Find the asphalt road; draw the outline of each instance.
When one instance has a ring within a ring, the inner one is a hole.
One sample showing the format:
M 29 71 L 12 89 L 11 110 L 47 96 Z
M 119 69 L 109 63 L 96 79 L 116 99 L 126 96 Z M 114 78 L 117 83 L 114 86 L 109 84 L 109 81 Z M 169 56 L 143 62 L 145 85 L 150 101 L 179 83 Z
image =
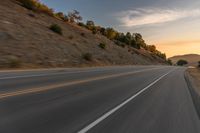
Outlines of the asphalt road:
M 184 72 L 186 68 L 171 67 L 165 66 L 150 66 L 146 67 L 142 66 L 128 66 L 124 67 L 108 67 L 100 68 L 68 69 L 59 69 L 31 71 L 0 71 L 0 133 L 87 133 L 174 133 L 200 133 L 200 121 L 197 114 L 189 91 L 184 76 Z

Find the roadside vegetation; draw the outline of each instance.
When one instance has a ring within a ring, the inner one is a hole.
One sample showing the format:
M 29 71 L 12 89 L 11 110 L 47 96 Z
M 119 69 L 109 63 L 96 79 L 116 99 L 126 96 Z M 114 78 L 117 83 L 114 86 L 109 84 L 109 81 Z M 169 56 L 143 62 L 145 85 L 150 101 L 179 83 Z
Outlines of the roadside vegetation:
M 167 60 L 167 61 L 169 65 L 173 65 L 172 60 L 168 59 Z
M 99 46 L 100 48 L 105 49 L 106 49 L 106 44 L 104 43 L 100 43 Z
M 92 57 L 93 58 L 91 53 L 85 53 L 83 54 L 82 55 L 83 59 L 85 59 L 87 61 L 92 61 Z
M 100 34 L 115 42 L 115 44 L 124 48 L 125 47 L 131 47 L 139 50 L 142 49 L 143 49 L 167 61 L 165 53 L 163 53 L 158 50 L 157 49 L 155 45 L 147 45 L 141 34 L 137 33 L 129 33 L 131 32 L 123 33 L 119 32 L 116 30 L 110 27 L 104 28 L 106 27 L 99 26 L 94 23 L 94 21 L 90 20 L 89 20 L 85 23 L 82 22 L 83 19 L 79 12 L 76 10 L 71 11 L 66 14 L 62 12 L 56 12 L 52 9 L 43 4 L 37 0 L 15 0 L 17 1 L 24 7 L 30 10 L 32 10 L 38 13 L 42 13 L 47 15 L 52 16 L 64 22 L 68 23 L 72 23 L 78 25 L 91 31 L 91 33 L 96 34 Z M 62 30 L 59 26 L 55 24 L 50 27 L 50 29 L 57 33 L 62 35 Z M 104 49 L 107 47 L 103 45 L 105 44 L 100 44 L 99 47 L 102 47 L 100 48 Z M 73 39 L 71 36 L 69 39 Z M 86 36 L 84 35 L 82 34 L 82 36 Z M 170 61 L 169 64 L 171 63 Z
M 56 24 L 52 24 L 49 28 L 54 32 L 61 35 L 64 34 L 62 32 L 62 28 L 58 25 Z
M 18 58 L 14 57 L 10 57 L 9 59 L 8 57 L 7 64 L 9 68 L 17 68 L 21 66 L 21 62 Z
M 54 16 L 54 10 L 50 8 L 44 4 L 41 3 L 37 0 L 15 0 L 19 2 L 20 2 L 21 5 L 26 8 L 30 10 L 32 10 L 39 13 L 43 13 L 51 16 Z
M 177 65 L 179 66 L 183 66 L 188 64 L 189 63 L 185 60 L 181 59 L 182 60 L 177 61 Z

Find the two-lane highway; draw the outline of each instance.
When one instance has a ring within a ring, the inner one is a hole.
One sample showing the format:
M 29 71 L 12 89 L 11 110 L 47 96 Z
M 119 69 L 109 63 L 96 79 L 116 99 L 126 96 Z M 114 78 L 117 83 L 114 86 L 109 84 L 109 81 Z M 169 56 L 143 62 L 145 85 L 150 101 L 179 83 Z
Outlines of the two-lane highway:
M 96 133 L 200 133 L 200 122 L 191 98 L 184 76 L 185 68 L 162 66 L 151 66 L 147 67 L 141 66 L 128 66 L 124 67 L 113 67 L 95 68 L 73 69 L 59 69 L 31 71 L 0 71 L 0 133 L 77 133 L 75 132 L 83 133 L 87 132 Z

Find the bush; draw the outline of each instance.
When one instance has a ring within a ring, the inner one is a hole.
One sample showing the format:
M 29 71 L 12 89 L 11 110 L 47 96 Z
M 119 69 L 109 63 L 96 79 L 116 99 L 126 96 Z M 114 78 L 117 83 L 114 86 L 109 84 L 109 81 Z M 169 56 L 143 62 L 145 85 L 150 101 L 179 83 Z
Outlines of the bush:
M 33 15 L 35 14 L 29 13 L 28 16 L 33 17 L 33 18 L 37 16 Z
M 80 22 L 79 21 L 78 25 L 85 28 L 86 26 L 84 23 Z
M 37 5 L 37 9 L 36 10 L 37 12 L 46 14 L 50 16 L 54 16 L 54 10 L 50 8 L 43 4 L 39 3 Z
M 92 54 L 90 53 L 86 53 L 82 55 L 83 58 L 88 61 L 92 61 Z
M 92 34 L 95 34 L 93 35 L 97 34 L 97 31 L 96 30 L 92 30 Z
M 23 7 L 27 8 L 27 9 L 35 11 L 40 13 L 44 13 L 48 15 L 53 16 L 54 14 L 54 13 L 53 9 L 52 9 L 45 5 L 40 3 L 39 1 L 35 0 L 16 0 L 21 3 Z
M 125 44 L 119 41 L 115 40 L 115 44 L 123 48 L 125 48 Z
M 84 37 L 85 37 L 85 33 L 81 33 L 81 36 Z
M 100 48 L 105 49 L 106 48 L 106 44 L 104 43 L 100 43 L 99 46 Z
M 52 24 L 50 27 L 50 29 L 56 33 L 57 33 L 61 35 L 62 35 L 62 29 L 59 25 L 55 24 Z
M 71 34 L 68 38 L 71 40 L 74 38 Z
M 180 66 L 182 66 L 187 64 L 189 63 L 185 60 L 180 59 L 182 60 L 177 61 L 177 65 Z
M 21 66 L 21 62 L 18 58 L 12 57 L 14 58 L 9 58 L 8 61 L 8 66 L 11 68 L 16 68 Z
M 167 58 L 167 62 L 169 65 L 173 65 L 172 60 L 168 59 Z
M 60 12 L 56 13 L 55 12 L 55 17 L 60 18 L 58 19 L 64 20 L 65 16 L 64 13 Z
M 24 7 L 31 10 L 35 10 L 36 8 L 37 2 L 33 0 L 16 0 L 21 3 L 23 7 Z

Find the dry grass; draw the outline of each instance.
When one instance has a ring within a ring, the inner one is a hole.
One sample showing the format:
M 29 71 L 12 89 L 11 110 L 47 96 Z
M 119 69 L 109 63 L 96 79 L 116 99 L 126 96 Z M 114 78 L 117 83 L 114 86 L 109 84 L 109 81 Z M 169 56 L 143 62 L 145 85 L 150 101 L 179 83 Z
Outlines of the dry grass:
M 115 65 L 124 65 L 139 64 L 143 65 L 160 64 L 164 64 L 164 61 L 161 59 L 154 59 L 148 52 L 144 51 L 137 51 L 142 54 L 136 54 L 128 53 L 128 47 L 123 48 L 117 45 L 112 41 L 103 36 L 98 34 L 94 35 L 88 30 L 77 25 L 72 24 L 60 21 L 60 20 L 41 13 L 37 13 L 31 10 L 26 10 L 21 5 L 17 4 L 11 0 L 0 0 L 0 41 L 1 46 L 0 51 L 0 66 L 7 57 L 10 56 L 18 57 L 21 62 L 21 67 L 27 66 L 30 68 L 31 66 L 38 67 L 62 67 L 85 66 L 92 66 Z M 52 24 L 56 24 L 62 27 L 63 35 L 59 36 L 52 32 L 48 27 Z M 81 53 L 88 53 L 92 54 L 92 61 L 84 61 Z M 101 50 L 98 45 L 103 42 L 106 44 L 106 50 Z M 133 53 L 136 49 L 132 49 Z M 28 14 L 32 14 L 31 16 Z M 15 67 L 15 61 L 14 64 Z
M 193 78 L 195 82 L 195 85 L 199 88 L 199 92 L 200 92 L 200 69 L 198 68 L 191 68 L 187 70 Z M 199 93 L 199 94 L 200 94 L 200 93 Z

